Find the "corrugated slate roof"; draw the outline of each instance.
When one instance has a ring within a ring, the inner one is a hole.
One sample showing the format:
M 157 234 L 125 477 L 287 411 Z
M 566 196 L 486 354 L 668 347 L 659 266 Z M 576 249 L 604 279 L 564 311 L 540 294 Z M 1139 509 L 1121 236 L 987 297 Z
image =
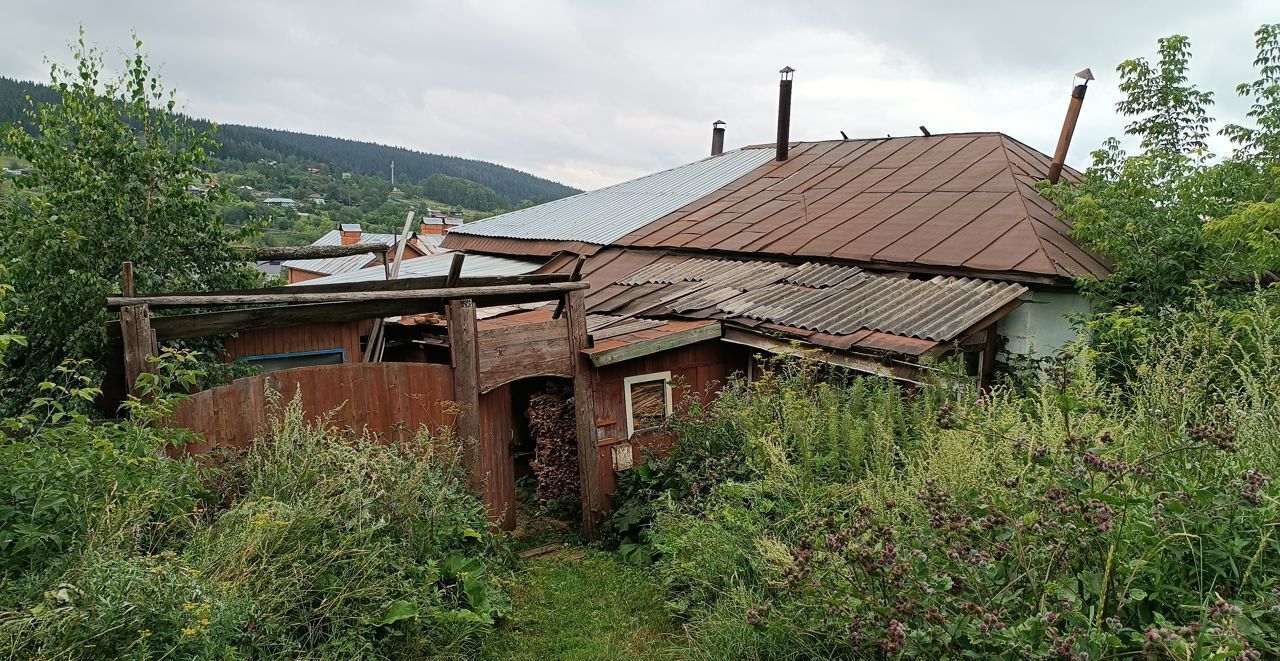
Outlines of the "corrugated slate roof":
M 731 183 L 736 179 L 773 159 L 774 150 L 756 148 L 737 150 L 612 186 L 469 223 L 452 230 L 451 235 L 578 241 L 599 244 L 609 244 L 637 229 Z
M 1036 182 L 1046 176 L 1050 157 L 999 133 L 975 133 L 807 143 L 799 143 L 785 162 L 770 160 L 735 181 L 618 239 L 617 245 L 840 260 L 873 266 L 906 266 L 927 272 L 934 269 L 1056 277 L 1106 276 L 1110 268 L 1103 260 L 1087 252 L 1070 237 L 1071 226 L 1060 219 L 1057 209 L 1034 189 Z M 1079 177 L 1072 171 L 1066 171 L 1067 180 Z
M 518 260 L 501 257 L 482 255 L 467 255 L 464 260 L 461 275 L 469 277 L 518 275 L 532 272 L 540 266 L 541 262 Z M 453 257 L 452 253 L 438 254 L 404 259 L 400 264 L 397 278 L 427 277 L 448 275 Z M 292 284 L 301 285 L 310 285 L 375 281 L 384 280 L 387 274 L 381 264 L 374 266 L 312 279 Z
M 602 262 L 585 276 L 595 284 L 587 305 L 592 315 L 610 315 L 626 318 L 674 315 L 745 322 L 750 326 L 762 322 L 828 335 L 845 336 L 875 332 L 936 342 L 951 341 L 1017 299 L 1028 290 L 1022 285 L 970 278 L 941 277 L 925 280 L 871 274 L 857 267 L 812 263 L 798 265 L 758 260 L 711 259 L 672 255 L 643 255 L 648 263 L 608 282 L 596 276 L 611 262 L 617 263 L 626 258 L 603 253 L 592 260 Z

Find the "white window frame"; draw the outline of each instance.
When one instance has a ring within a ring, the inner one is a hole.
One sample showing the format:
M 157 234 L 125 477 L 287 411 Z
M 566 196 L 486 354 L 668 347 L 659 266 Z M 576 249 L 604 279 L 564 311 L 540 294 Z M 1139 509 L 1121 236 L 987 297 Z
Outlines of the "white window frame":
M 637 433 L 649 431 L 654 428 L 649 428 L 638 430 L 634 429 L 634 421 L 632 395 L 632 385 L 661 381 L 664 386 L 664 419 L 670 417 L 673 413 L 673 393 L 671 383 L 671 371 L 665 371 L 633 376 L 624 378 L 624 392 L 627 436 L 628 440 Z

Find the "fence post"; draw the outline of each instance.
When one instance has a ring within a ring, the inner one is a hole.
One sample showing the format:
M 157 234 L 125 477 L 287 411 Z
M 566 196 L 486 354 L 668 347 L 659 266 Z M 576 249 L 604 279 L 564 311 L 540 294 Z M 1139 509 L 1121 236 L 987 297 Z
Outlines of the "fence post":
M 609 497 L 605 492 L 601 481 L 596 419 L 595 397 L 597 377 L 595 367 L 581 350 L 587 347 L 587 332 L 583 291 L 579 290 L 567 293 L 564 299 L 569 331 L 569 343 L 574 374 L 573 380 L 577 445 L 581 479 L 580 489 L 581 493 L 584 535 L 591 540 L 599 537 L 598 525 L 610 508 Z

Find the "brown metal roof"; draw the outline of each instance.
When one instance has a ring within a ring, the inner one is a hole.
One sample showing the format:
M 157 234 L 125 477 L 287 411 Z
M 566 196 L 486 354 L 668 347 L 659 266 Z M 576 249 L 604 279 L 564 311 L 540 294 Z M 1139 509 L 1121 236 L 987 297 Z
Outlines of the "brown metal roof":
M 1070 239 L 1070 227 L 1051 204 L 1035 190 L 1035 182 L 1045 177 L 1051 158 L 1001 133 L 975 133 L 807 143 L 800 143 L 787 161 L 765 163 L 741 178 L 622 238 L 617 245 L 821 259 L 929 272 L 1011 274 L 1050 278 L 1107 275 L 1110 266 Z M 1068 170 L 1063 177 L 1078 180 L 1078 173 Z
M 866 272 L 857 267 L 815 263 L 793 264 L 771 261 L 706 258 L 641 251 L 605 250 L 588 260 L 582 273 L 592 285 L 587 298 L 588 311 L 595 315 L 606 314 L 624 318 L 676 316 L 699 319 L 718 319 L 802 336 L 821 335 L 822 345 L 839 346 L 845 337 L 853 345 L 884 349 L 905 338 L 912 349 L 922 341 L 928 346 L 952 340 L 1015 304 L 1027 289 L 1021 285 L 978 279 L 939 276 L 928 280 L 904 278 Z M 568 267 L 567 262 L 543 267 L 554 269 Z

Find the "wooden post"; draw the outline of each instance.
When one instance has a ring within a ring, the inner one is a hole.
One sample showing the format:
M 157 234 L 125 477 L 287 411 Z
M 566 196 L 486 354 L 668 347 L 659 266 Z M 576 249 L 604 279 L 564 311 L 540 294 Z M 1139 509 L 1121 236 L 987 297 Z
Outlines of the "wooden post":
M 981 357 L 979 386 L 981 390 L 985 392 L 991 389 L 994 376 L 998 345 L 998 335 L 996 331 L 996 324 L 992 323 L 986 330 L 986 336 Z
M 565 299 L 568 318 L 570 352 L 574 369 L 573 379 L 577 443 L 581 480 L 580 484 L 583 513 L 583 532 L 588 539 L 596 539 L 599 534 L 598 526 L 610 508 L 609 497 L 605 492 L 600 473 L 601 468 L 597 443 L 597 432 L 595 398 L 597 373 L 589 358 L 580 350 L 587 347 L 587 329 L 585 317 L 585 305 L 583 292 L 579 290 L 568 293 Z
M 460 278 L 466 253 L 462 253 L 454 252 L 448 274 L 445 281 L 445 287 L 455 287 Z
M 154 373 L 157 367 L 149 359 L 155 355 L 155 335 L 151 328 L 149 309 L 146 305 L 125 306 L 120 310 L 124 360 L 125 382 L 130 395 L 139 395 L 137 380 L 142 373 Z
M 569 280 L 571 282 L 576 282 L 580 280 L 582 268 L 586 260 L 586 255 L 579 255 L 577 259 Z M 563 313 L 565 305 L 565 299 L 563 298 L 558 302 L 553 314 L 553 319 L 559 319 Z
M 126 297 L 132 297 L 136 296 L 136 288 L 132 261 L 126 261 L 122 263 L 122 294 Z
M 482 489 L 485 480 L 483 454 L 484 450 L 481 438 L 479 411 L 479 360 L 476 330 L 476 307 L 473 300 L 451 300 L 447 307 L 447 320 L 453 367 L 454 399 L 458 407 L 455 425 L 456 436 L 464 449 L 464 458 L 471 473 L 473 488 Z

